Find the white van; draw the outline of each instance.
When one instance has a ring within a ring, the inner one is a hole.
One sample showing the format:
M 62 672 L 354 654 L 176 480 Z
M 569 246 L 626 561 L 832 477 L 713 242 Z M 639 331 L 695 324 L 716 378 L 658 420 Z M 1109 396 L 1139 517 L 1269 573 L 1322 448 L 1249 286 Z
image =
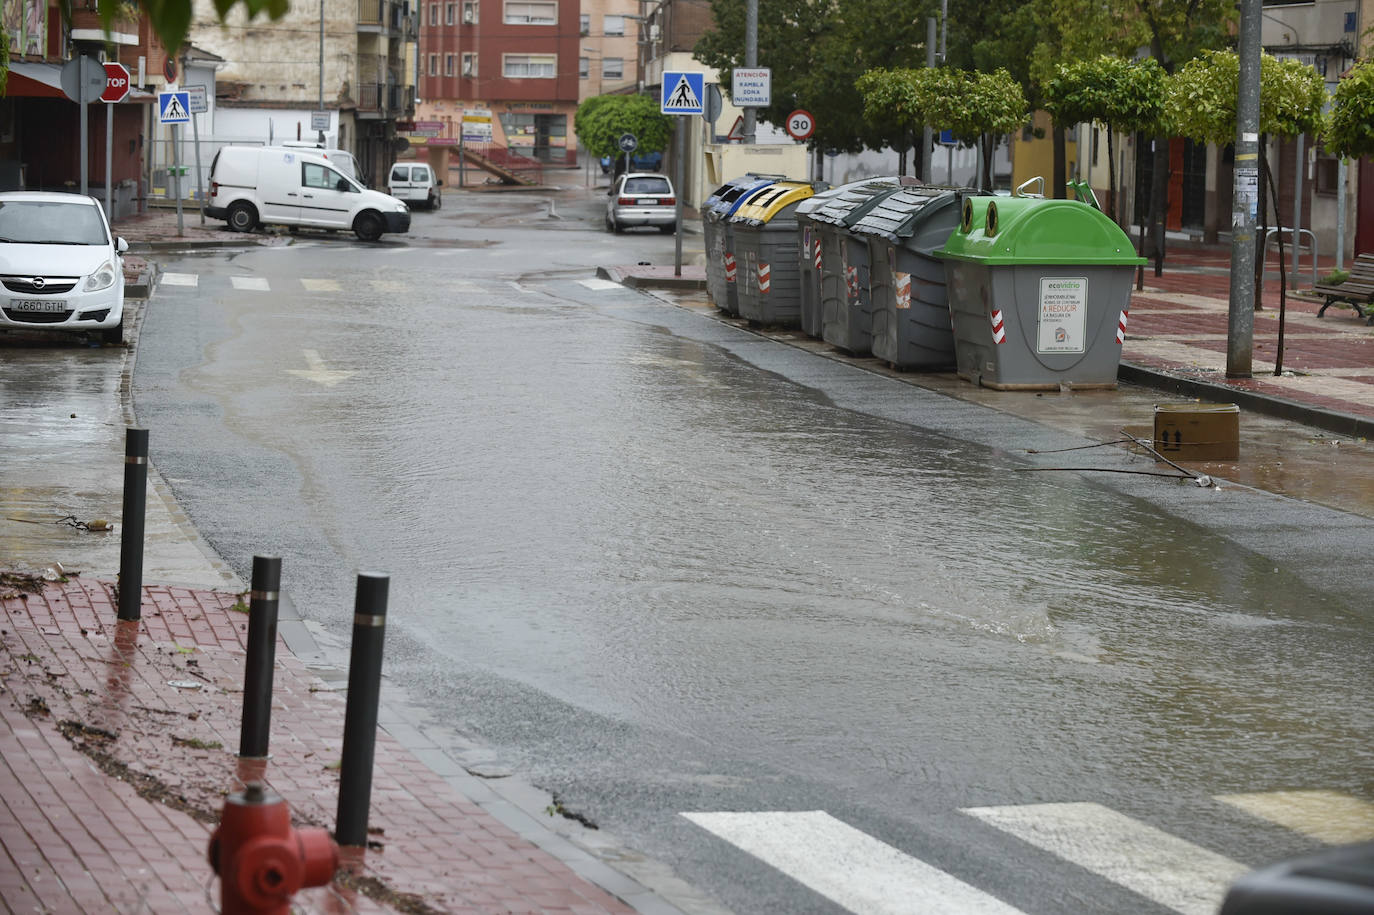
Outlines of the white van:
M 357 181 L 342 174 L 331 162 L 306 150 L 278 147 L 225 146 L 215 155 L 210 168 L 210 192 L 204 213 L 213 218 L 226 220 L 232 229 L 247 232 L 261 224 L 352 230 L 362 240 L 374 241 L 385 232 L 400 233 L 409 231 L 411 214 L 406 204 L 394 197 L 362 187 Z
M 394 196 L 409 203 L 422 204 L 426 209 L 433 210 L 441 206 L 441 197 L 438 188 L 442 184 L 428 163 L 397 162 L 392 167 L 389 177 L 389 192 Z
M 332 163 L 340 172 L 366 186 L 367 182 L 363 181 L 359 176 L 359 170 L 356 158 L 350 153 L 342 149 L 322 147 L 319 143 L 306 141 L 284 141 L 278 145 L 287 148 L 292 148 L 309 152 L 313 155 L 318 155 Z

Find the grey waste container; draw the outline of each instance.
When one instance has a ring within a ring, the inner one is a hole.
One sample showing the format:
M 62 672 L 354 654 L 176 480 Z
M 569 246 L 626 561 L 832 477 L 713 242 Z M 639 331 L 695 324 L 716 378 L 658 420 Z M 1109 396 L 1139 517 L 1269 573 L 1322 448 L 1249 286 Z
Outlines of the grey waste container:
M 1115 388 L 1134 269 L 1145 261 L 1135 256 L 1126 234 L 1099 210 L 1077 201 L 1001 196 L 964 198 L 960 224 L 942 248 L 955 341 L 956 368 L 960 376 L 976 384 L 997 389 L 1052 389 L 1060 387 Z
M 849 235 L 849 227 L 884 197 L 904 187 L 917 185 L 914 179 L 892 176 L 874 178 L 845 185 L 807 215 L 821 241 L 821 338 L 833 346 L 856 355 L 868 354 L 871 343 L 871 308 L 867 289 L 869 268 L 867 240 Z
M 821 310 L 822 256 L 820 235 L 818 225 L 810 217 L 810 213 L 825 202 L 832 195 L 839 192 L 841 188 L 831 188 L 815 194 L 798 205 L 796 212 L 799 235 L 798 260 L 800 284 L 799 321 L 802 332 L 818 339 L 821 335 Z
M 935 255 L 959 224 L 962 198 L 970 192 L 941 187 L 923 186 L 904 188 L 882 198 L 855 222 L 850 232 L 867 239 L 870 251 L 869 287 L 872 310 L 871 353 L 898 370 L 952 370 L 955 366 L 955 348 L 946 288 L 944 263 Z
M 755 193 L 730 219 L 733 228 L 738 275 L 737 290 L 740 317 L 765 325 L 796 326 L 799 322 L 800 294 L 800 276 L 798 262 L 799 242 L 795 212 L 800 203 L 814 195 L 813 185 L 801 182 L 779 181 Z
M 778 180 L 779 176 L 768 176 L 749 173 L 727 182 L 720 187 L 702 205 L 704 243 L 706 252 L 707 292 L 715 305 L 732 314 L 738 314 L 733 245 L 733 233 L 729 218 L 751 195 Z

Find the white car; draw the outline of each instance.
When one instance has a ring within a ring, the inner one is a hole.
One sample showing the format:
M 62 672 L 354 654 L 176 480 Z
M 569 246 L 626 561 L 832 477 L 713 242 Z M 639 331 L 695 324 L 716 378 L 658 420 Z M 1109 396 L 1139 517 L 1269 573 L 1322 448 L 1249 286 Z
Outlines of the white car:
M 410 204 L 421 206 L 430 211 L 440 208 L 442 199 L 438 188 L 443 184 L 435 175 L 431 166 L 426 163 L 406 163 L 398 162 L 393 165 L 389 177 L 389 194 Z
M 619 176 L 609 190 L 605 221 L 608 230 L 618 233 L 628 226 L 654 226 L 667 235 L 676 231 L 676 199 L 671 181 L 664 175 L 653 173 L 629 173 Z
M 123 343 L 124 298 L 123 255 L 129 248 L 123 237 L 113 237 L 103 209 L 94 197 L 70 193 L 14 191 L 0 193 L 0 282 L 5 286 L 0 301 L 0 330 L 11 329 L 81 332 L 98 336 L 103 343 Z

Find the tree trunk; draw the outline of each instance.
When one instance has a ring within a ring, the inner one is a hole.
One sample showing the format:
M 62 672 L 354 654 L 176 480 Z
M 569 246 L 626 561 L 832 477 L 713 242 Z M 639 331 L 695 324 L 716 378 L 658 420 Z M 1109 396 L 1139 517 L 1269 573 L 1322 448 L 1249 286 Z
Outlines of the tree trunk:
M 1066 195 L 1067 160 L 1066 141 L 1063 129 L 1056 123 L 1052 121 L 1053 141 L 1053 171 L 1052 190 L 1047 196 L 1057 199 L 1064 199 Z
M 1109 123 L 1107 129 L 1108 156 L 1109 162 L 1109 180 L 1110 216 L 1114 222 L 1118 222 L 1118 193 L 1116 173 L 1116 158 L 1114 148 L 1114 130 Z
M 1157 278 L 1162 275 L 1162 267 L 1165 254 L 1166 233 L 1165 229 L 1168 201 L 1167 195 L 1170 163 L 1169 137 L 1160 135 L 1153 140 L 1153 168 L 1151 188 L 1150 211 L 1152 215 L 1152 249 L 1154 257 L 1154 274 Z
M 1281 230 L 1276 233 L 1278 240 L 1278 254 L 1280 281 L 1279 323 L 1274 375 L 1281 377 L 1284 353 L 1286 304 L 1286 272 L 1283 235 Z M 1268 185 L 1273 195 L 1276 227 L 1282 228 L 1282 222 L 1280 208 L 1280 200 L 1273 173 L 1267 168 L 1267 162 L 1262 156 L 1262 186 Z M 1294 245 L 1298 244 L 1297 232 L 1295 227 Z M 1280 143 L 1279 151 L 1281 171 L 1282 146 Z
M 899 153 L 898 176 L 904 176 L 907 174 L 907 156 L 906 133 L 905 129 L 902 129 L 900 138 L 897 142 Z

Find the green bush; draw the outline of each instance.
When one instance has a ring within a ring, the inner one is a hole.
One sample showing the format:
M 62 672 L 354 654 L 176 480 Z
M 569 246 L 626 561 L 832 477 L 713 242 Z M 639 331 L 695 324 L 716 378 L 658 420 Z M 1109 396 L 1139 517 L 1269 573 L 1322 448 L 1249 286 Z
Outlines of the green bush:
M 1348 279 L 1350 275 L 1348 271 L 1341 269 L 1333 269 L 1331 272 L 1321 277 L 1320 284 L 1325 285 L 1336 285 L 1344 282 Z

